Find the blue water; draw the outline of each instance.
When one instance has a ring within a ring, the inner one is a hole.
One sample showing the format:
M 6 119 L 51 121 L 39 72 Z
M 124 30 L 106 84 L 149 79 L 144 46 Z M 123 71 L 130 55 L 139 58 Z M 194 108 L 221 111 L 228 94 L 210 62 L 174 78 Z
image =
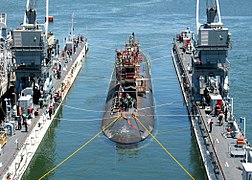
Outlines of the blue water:
M 74 12 L 75 34 L 84 34 L 88 36 L 90 50 L 84 66 L 71 90 L 59 115 L 48 132 L 27 171 L 23 179 L 37 179 L 52 168 L 100 131 L 101 119 L 107 93 L 108 85 L 114 62 L 115 50 L 123 48 L 126 40 L 131 33 L 135 31 L 136 39 L 140 40 L 142 50 L 146 52 L 151 59 L 154 94 L 156 109 L 156 124 L 154 133 L 156 137 L 196 179 L 205 179 L 204 170 L 201 163 L 198 150 L 191 130 L 189 121 L 171 59 L 172 40 L 175 34 L 188 27 L 195 31 L 195 0 L 186 1 L 178 0 L 148 0 L 122 1 L 118 0 L 108 1 L 97 0 L 73 1 L 50 1 L 50 15 L 54 15 L 54 23 L 50 25 L 50 31 L 54 32 L 62 44 L 69 31 L 69 23 Z M 50 179 L 126 179 L 191 179 L 153 139 L 149 138 L 134 149 L 120 149 L 102 135 L 101 135 L 47 177 Z M 230 52 L 228 58 L 231 63 L 230 80 L 231 94 L 234 98 L 234 109 L 237 117 L 247 116 L 247 137 L 252 142 L 252 116 L 251 105 L 252 95 L 250 94 L 252 85 L 251 72 L 252 66 L 251 62 L 252 56 L 251 49 L 252 23 L 252 1 L 248 0 L 237 1 L 231 0 L 227 1 L 220 1 L 221 5 L 222 21 L 232 34 L 233 48 Z M 23 20 L 25 2 L 18 0 L 6 1 L 0 0 L 1 4 L 0 10 L 8 13 L 8 25 L 13 28 L 18 27 Z M 39 21 L 42 22 L 44 17 L 44 1 L 39 1 L 37 5 L 38 9 Z

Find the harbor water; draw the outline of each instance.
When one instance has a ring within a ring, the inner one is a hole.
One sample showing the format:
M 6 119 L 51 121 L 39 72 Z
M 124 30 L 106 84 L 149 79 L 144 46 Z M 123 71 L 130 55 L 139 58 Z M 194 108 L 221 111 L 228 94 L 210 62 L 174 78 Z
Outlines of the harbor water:
M 206 179 L 205 174 L 196 143 L 192 133 L 190 123 L 172 62 L 171 57 L 172 40 L 175 34 L 188 27 L 195 32 L 195 0 L 186 1 L 178 0 L 145 0 L 126 1 L 116 0 L 104 1 L 100 0 L 84 1 L 73 0 L 71 1 L 63 0 L 59 2 L 50 1 L 50 15 L 54 16 L 54 21 L 49 30 L 53 32 L 62 44 L 69 31 L 72 14 L 74 15 L 75 35 L 84 34 L 89 40 L 89 52 L 83 67 L 60 112 L 46 135 L 25 174 L 23 180 L 37 179 L 43 175 L 98 133 L 101 129 L 101 121 L 110 78 L 113 68 L 115 57 L 115 49 L 122 49 L 129 35 L 134 31 L 136 39 L 140 41 L 141 47 L 151 59 L 156 121 L 154 135 L 167 149 L 190 173 L 196 179 Z M 112 180 L 121 179 L 143 179 L 150 180 L 155 178 L 162 179 L 191 179 L 170 156 L 150 137 L 138 146 L 131 148 L 125 148 L 119 147 L 101 134 L 83 149 L 48 176 L 48 179 L 108 179 Z M 243 116 L 247 118 L 246 136 L 252 143 L 252 113 L 251 109 L 252 67 L 252 55 L 251 51 L 252 47 L 250 38 L 252 34 L 252 13 L 251 9 L 252 1 L 248 0 L 237 1 L 233 0 L 225 1 L 220 1 L 222 21 L 232 34 L 233 47 L 229 54 L 228 58 L 231 64 L 230 81 L 231 95 L 234 99 L 234 112 L 237 118 Z M 7 25 L 12 28 L 18 27 L 23 20 L 25 6 L 25 2 L 20 0 L 5 1 L 1 0 L 0 12 L 7 12 Z M 45 1 L 37 1 L 39 23 L 44 22 L 45 6 Z M 202 2 L 203 7 L 206 2 Z

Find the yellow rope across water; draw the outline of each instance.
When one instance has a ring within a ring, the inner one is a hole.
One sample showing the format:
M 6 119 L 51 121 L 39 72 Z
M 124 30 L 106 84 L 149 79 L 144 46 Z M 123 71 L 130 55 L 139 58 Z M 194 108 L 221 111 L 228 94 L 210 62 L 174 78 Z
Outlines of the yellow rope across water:
M 108 128 L 115 122 L 120 118 L 121 118 L 121 114 L 112 121 L 105 127 L 93 137 L 88 141 L 85 143 L 70 155 L 46 173 L 38 179 L 41 180 L 47 176 L 51 173 L 68 160 L 72 157 L 78 152 L 91 142 L 99 135 Z M 191 179 L 195 180 L 193 176 L 189 173 L 177 159 L 163 146 L 158 140 L 143 124 L 136 116 L 137 115 L 132 114 L 132 117 L 136 119 L 140 124 L 148 133 L 166 152 L 182 169 L 187 174 L 188 174 Z
M 70 155 L 66 158 L 63 160 L 58 164 L 42 176 L 38 179 L 41 180 L 47 176 L 55 170 L 64 163 L 72 157 L 78 152 L 91 142 L 99 135 L 104 131 L 107 129 L 120 118 L 121 118 L 121 115 L 120 115 L 117 117 L 106 126 L 93 137 L 88 141 L 85 143 Z
M 147 129 L 141 121 L 137 118 L 135 114 L 132 114 L 132 117 L 136 119 L 140 124 L 147 132 L 163 149 L 163 151 L 164 149 L 166 153 L 179 165 L 182 169 L 191 179 L 195 180 L 195 179 L 185 168 L 172 154 L 168 151 L 156 137 Z

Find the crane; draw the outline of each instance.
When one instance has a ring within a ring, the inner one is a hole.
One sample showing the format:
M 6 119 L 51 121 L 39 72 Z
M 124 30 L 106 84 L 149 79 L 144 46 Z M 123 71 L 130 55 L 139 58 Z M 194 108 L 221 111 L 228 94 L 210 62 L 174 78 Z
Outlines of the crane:
M 220 26 L 224 25 L 222 23 L 220 11 L 219 0 L 206 0 L 207 16 L 207 23 L 212 25 L 215 26 Z M 197 0 L 196 9 L 196 21 L 197 35 L 199 30 L 199 29 L 202 24 L 199 22 L 199 18 L 200 0 Z M 215 23 L 216 14 L 217 16 L 217 20 Z
M 26 7 L 26 9 L 23 22 L 23 29 L 36 29 L 40 26 L 44 27 L 45 29 L 46 38 L 47 38 L 48 30 L 48 24 L 49 18 L 48 20 L 49 12 L 49 0 L 46 0 L 46 14 L 45 23 L 43 24 L 37 24 L 36 20 L 37 14 L 36 4 L 36 0 L 27 0 Z

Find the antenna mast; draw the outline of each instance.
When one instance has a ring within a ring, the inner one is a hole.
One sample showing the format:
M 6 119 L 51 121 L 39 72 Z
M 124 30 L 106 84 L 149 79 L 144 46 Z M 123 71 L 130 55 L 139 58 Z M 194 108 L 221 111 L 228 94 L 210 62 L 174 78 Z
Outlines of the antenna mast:
M 47 40 L 48 33 L 48 29 L 49 15 L 49 0 L 46 0 L 46 16 L 45 29 L 45 34 Z
M 199 18 L 199 0 L 197 0 L 196 7 L 196 21 L 197 35 L 199 30 L 200 25 Z

